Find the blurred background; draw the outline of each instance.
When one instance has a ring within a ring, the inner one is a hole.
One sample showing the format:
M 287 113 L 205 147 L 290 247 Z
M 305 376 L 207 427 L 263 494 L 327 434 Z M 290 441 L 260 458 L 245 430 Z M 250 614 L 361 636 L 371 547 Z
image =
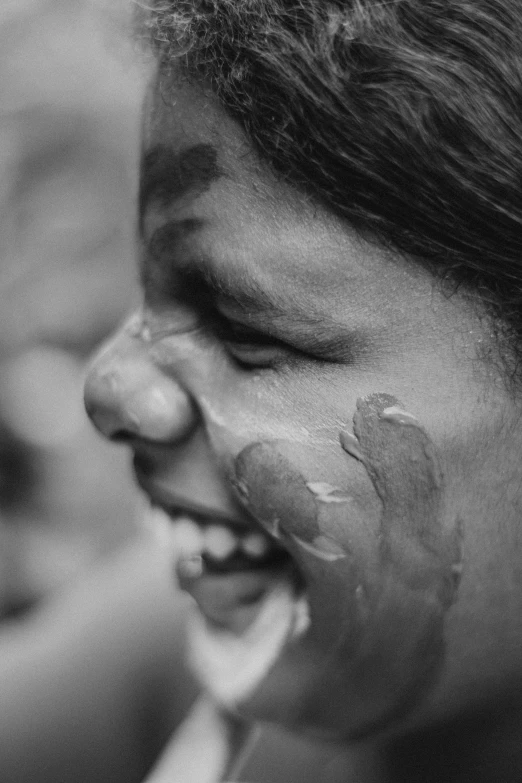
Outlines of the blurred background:
M 103 338 L 121 320 L 137 298 L 133 230 L 140 104 L 148 66 L 129 37 L 129 5 L 126 0 L 1 0 L 0 15 L 0 622 L 19 617 L 63 588 L 134 535 L 142 515 L 142 502 L 130 483 L 127 454 L 103 442 L 92 429 L 83 410 L 82 387 L 87 360 Z

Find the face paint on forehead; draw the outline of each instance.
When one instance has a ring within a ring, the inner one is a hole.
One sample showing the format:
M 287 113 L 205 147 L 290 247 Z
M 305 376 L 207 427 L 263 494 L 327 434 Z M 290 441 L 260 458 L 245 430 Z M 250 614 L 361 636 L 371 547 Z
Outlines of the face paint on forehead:
M 350 697 L 355 710 L 359 693 L 362 704 L 369 691 L 377 693 L 376 679 L 382 678 L 383 693 L 403 694 L 394 706 L 383 694 L 383 709 L 400 710 L 414 702 L 433 684 L 444 660 L 443 616 L 456 599 L 461 569 L 461 533 L 459 521 L 448 517 L 445 502 L 445 483 L 435 446 L 417 419 L 392 396 L 380 393 L 358 400 L 353 421 L 353 432 L 340 431 L 339 459 L 346 458 L 347 483 L 343 488 L 303 475 L 302 462 L 284 442 L 273 441 L 251 444 L 238 455 L 235 464 L 235 488 L 250 514 L 291 550 L 310 587 L 309 593 L 312 621 L 321 634 L 332 633 L 332 624 L 340 638 L 331 640 L 339 655 L 342 649 L 348 679 L 351 671 L 354 683 Z M 366 504 L 353 466 L 364 466 L 366 489 L 373 493 L 372 503 Z M 378 523 L 370 518 L 376 506 L 380 509 Z M 375 671 L 375 655 L 379 656 L 379 676 Z

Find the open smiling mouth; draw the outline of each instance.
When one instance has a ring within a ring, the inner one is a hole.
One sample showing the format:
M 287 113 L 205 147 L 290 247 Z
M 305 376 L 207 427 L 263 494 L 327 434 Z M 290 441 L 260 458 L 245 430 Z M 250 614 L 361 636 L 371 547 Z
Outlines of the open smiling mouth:
M 194 598 L 190 612 L 188 633 L 189 661 L 201 683 L 223 704 L 233 707 L 251 696 L 289 643 L 302 636 L 309 626 L 309 614 L 303 579 L 291 554 L 254 522 L 240 522 L 165 501 L 161 494 L 147 492 L 152 499 L 155 521 L 168 529 L 175 554 L 175 568 L 180 587 Z

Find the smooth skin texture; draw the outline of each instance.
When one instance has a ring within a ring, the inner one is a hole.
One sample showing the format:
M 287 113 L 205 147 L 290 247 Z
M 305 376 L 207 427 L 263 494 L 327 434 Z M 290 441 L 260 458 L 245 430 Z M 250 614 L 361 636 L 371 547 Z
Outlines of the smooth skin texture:
M 499 704 L 518 684 L 521 672 L 522 594 L 520 587 L 520 485 L 517 468 L 522 438 L 519 406 L 508 393 L 493 362 L 480 358 L 494 351 L 488 323 L 463 296 L 446 297 L 426 271 L 357 237 L 351 228 L 258 165 L 239 129 L 198 89 L 164 82 L 151 91 L 144 135 L 145 150 L 186 161 L 186 150 L 216 147 L 212 173 L 203 161 L 199 186 L 180 175 L 178 189 L 147 184 L 141 224 L 144 306 L 101 351 L 86 383 L 86 404 L 94 422 L 108 437 L 125 439 L 134 451 L 137 469 L 148 487 L 235 518 L 264 517 L 247 496 L 255 484 L 261 444 L 273 444 L 293 479 L 283 492 L 280 483 L 267 481 L 264 492 L 274 508 L 283 503 L 279 529 L 306 578 L 313 622 L 305 639 L 286 652 L 242 711 L 246 719 L 260 718 L 342 742 L 384 727 L 390 736 L 473 713 L 479 705 Z M 313 543 L 317 534 L 347 556 L 327 562 L 290 537 Z M 437 752 L 435 765 L 451 780 L 453 755 Z M 400 765 L 397 757 L 378 780 L 391 780 Z M 361 460 L 342 447 L 358 438 Z M 323 500 L 336 495 L 354 505 L 352 514 L 344 504 Z M 479 744 L 483 753 L 489 737 L 486 719 Z M 313 503 L 318 518 L 297 511 Z M 370 597 L 368 611 L 356 603 L 361 595 Z M 238 484 L 238 464 L 243 473 L 243 493 Z M 401 423 L 395 408 L 410 414 Z M 361 673 L 367 688 L 356 687 Z

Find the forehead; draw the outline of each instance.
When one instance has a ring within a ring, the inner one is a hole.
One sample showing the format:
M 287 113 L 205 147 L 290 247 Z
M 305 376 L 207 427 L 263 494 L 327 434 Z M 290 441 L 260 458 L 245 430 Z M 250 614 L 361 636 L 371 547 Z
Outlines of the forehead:
M 213 148 L 217 154 L 219 169 L 247 198 L 255 193 L 259 199 L 265 198 L 268 202 L 281 195 L 271 192 L 278 187 L 276 180 L 265 167 L 259 165 L 246 137 L 238 125 L 227 116 L 212 92 L 164 76 L 151 85 L 145 102 L 143 144 L 145 151 L 160 145 L 168 146 L 175 154 L 197 147 Z
M 294 225 L 302 232 L 311 223 L 316 232 L 319 226 L 318 209 L 305 194 L 289 186 L 265 165 L 261 164 L 241 128 L 226 115 L 213 95 L 196 87 L 159 81 L 150 91 L 146 107 L 144 137 L 144 163 L 148 154 L 161 149 L 164 184 L 170 178 L 171 210 L 179 214 L 198 214 L 215 223 L 225 220 L 251 228 L 261 229 L 270 225 L 270 233 L 280 233 Z M 322 209 L 322 223 L 333 224 L 334 218 Z M 330 225 L 326 235 L 333 234 Z M 142 193 L 146 184 L 142 179 Z M 258 241 L 263 238 L 258 230 Z
M 188 234 L 186 259 L 203 258 L 215 277 L 230 280 L 246 279 L 258 290 L 264 290 L 288 312 L 308 312 L 323 320 L 342 324 L 346 328 L 369 330 L 384 343 L 400 341 L 405 334 L 416 332 L 416 322 L 431 323 L 433 334 L 452 333 L 469 316 L 468 309 L 458 297 L 450 305 L 441 294 L 434 293 L 434 278 L 418 264 L 404 259 L 360 238 L 347 224 L 326 208 L 316 203 L 306 194 L 286 183 L 258 159 L 241 128 L 226 115 L 213 95 L 193 86 L 160 80 L 151 88 L 146 105 L 143 140 L 144 155 L 159 148 L 170 152 L 179 165 L 180 155 L 188 165 L 194 149 L 214 150 L 214 157 L 208 155 L 199 186 L 173 187 L 167 203 L 152 199 L 146 206 L 142 229 L 146 241 L 160 227 L 172 221 L 198 227 Z M 189 181 L 191 177 L 189 164 L 186 172 Z
M 149 160 L 148 170 L 142 172 L 142 194 L 148 197 L 144 209 L 143 229 L 146 237 L 167 220 L 198 221 L 200 226 L 193 239 L 212 260 L 216 268 L 241 269 L 273 289 L 284 290 L 293 297 L 320 305 L 325 299 L 331 311 L 346 310 L 345 289 L 358 290 L 372 288 L 373 318 L 379 320 L 378 298 L 389 301 L 390 285 L 398 282 L 397 275 L 404 278 L 403 284 L 418 277 L 418 270 L 395 259 L 383 261 L 385 253 L 359 240 L 352 230 L 326 209 L 313 202 L 310 197 L 287 184 L 259 161 L 239 126 L 227 117 L 214 97 L 192 86 L 159 80 L 149 91 L 144 114 L 143 161 Z M 151 158 L 159 149 L 161 157 L 159 167 L 162 181 L 156 191 L 168 195 L 165 199 L 152 197 L 155 175 L 150 164 Z M 366 299 L 358 294 L 352 301 L 350 311 L 359 316 Z

